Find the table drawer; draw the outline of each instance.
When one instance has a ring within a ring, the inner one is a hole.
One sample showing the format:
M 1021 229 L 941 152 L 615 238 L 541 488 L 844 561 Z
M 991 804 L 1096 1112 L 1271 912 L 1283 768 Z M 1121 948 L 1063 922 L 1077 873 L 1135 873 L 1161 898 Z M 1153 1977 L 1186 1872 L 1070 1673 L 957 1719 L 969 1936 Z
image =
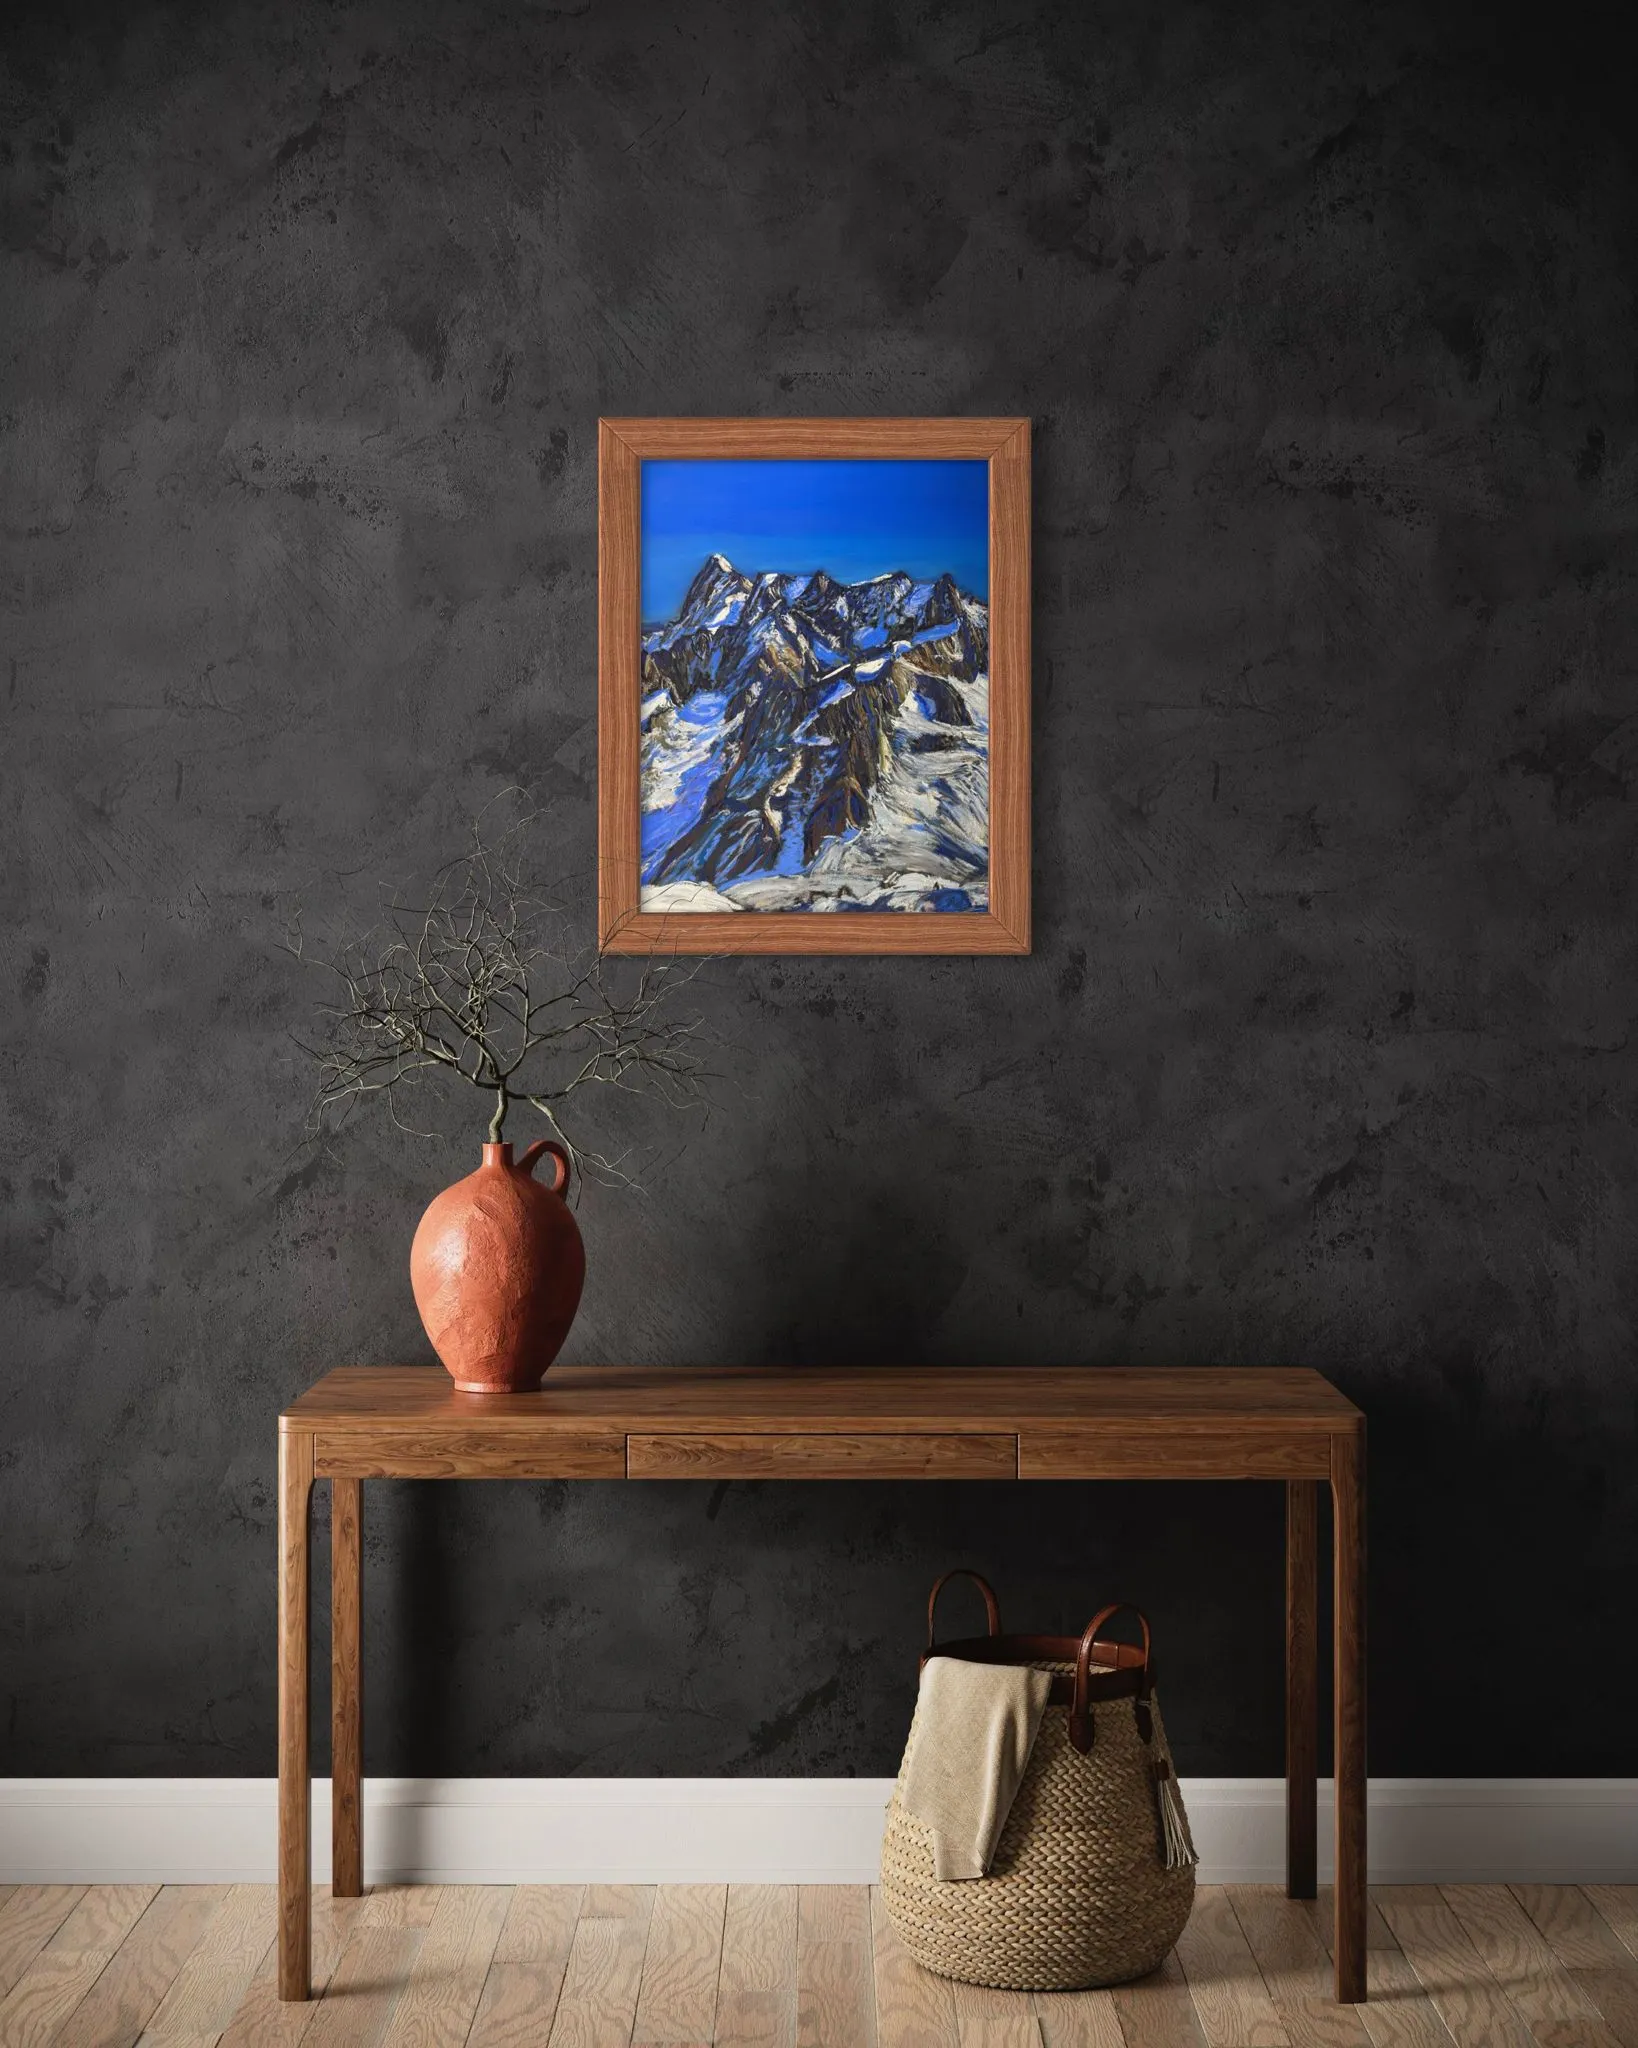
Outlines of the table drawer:
M 632 1434 L 627 1437 L 627 1476 L 633 1478 L 792 1479 L 1014 1479 L 1017 1475 L 1017 1438 L 1010 1434 L 815 1433 Z

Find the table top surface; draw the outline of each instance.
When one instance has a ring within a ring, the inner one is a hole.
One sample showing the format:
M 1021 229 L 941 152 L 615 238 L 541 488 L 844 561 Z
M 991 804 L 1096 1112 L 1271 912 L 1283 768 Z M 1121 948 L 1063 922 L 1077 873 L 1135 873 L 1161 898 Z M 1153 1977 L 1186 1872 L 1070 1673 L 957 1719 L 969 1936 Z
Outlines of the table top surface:
M 330 1372 L 281 1415 L 281 1427 L 324 1433 L 400 1428 L 416 1430 L 492 1428 L 508 1435 L 586 1431 L 653 1432 L 723 1429 L 775 1432 L 869 1430 L 1007 1431 L 1038 1424 L 1123 1428 L 1148 1425 L 1183 1432 L 1264 1424 L 1283 1432 L 1345 1430 L 1360 1423 L 1361 1412 L 1319 1373 L 1307 1367 L 789 1368 L 553 1366 L 537 1393 L 496 1395 L 461 1394 L 441 1367 L 347 1366 Z

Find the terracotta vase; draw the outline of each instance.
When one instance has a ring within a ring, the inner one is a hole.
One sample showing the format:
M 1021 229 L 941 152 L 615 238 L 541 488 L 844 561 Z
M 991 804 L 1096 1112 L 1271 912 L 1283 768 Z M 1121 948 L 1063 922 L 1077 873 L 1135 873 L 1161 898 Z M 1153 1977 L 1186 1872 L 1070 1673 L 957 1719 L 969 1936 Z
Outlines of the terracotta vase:
M 511 1143 L 485 1143 L 480 1168 L 438 1195 L 423 1215 L 411 1246 L 410 1271 L 416 1304 L 433 1347 L 460 1390 L 475 1393 L 533 1391 L 561 1348 L 579 1305 L 585 1273 L 584 1247 L 575 1219 L 562 1198 L 569 1182 L 569 1160 L 562 1147 L 543 1139 L 530 1145 L 514 1164 Z M 556 1170 L 550 1187 L 532 1178 L 535 1163 L 550 1154 Z

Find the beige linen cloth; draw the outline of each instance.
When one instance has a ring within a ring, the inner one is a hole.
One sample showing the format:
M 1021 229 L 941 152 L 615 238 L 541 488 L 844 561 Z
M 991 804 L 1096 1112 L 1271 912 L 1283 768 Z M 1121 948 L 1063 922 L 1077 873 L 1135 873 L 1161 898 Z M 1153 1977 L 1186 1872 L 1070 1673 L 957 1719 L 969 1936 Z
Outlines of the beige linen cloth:
M 1053 1674 L 1017 1666 L 984 1664 L 935 1655 L 923 1666 L 915 1718 L 903 1776 L 902 1802 L 906 1811 L 931 1831 L 936 1880 L 978 1879 L 987 1871 L 1038 1734 Z

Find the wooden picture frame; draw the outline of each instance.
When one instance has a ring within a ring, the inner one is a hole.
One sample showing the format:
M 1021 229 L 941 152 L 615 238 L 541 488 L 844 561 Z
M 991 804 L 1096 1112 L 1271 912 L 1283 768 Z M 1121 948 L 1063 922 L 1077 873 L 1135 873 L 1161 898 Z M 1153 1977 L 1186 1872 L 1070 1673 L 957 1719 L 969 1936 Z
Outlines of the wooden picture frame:
M 618 954 L 1027 954 L 1031 945 L 1030 595 L 1031 525 L 1029 420 L 1013 418 L 855 419 L 612 419 L 599 421 L 599 941 L 603 951 Z M 642 464 L 662 460 L 982 461 L 988 465 L 988 758 L 989 836 L 987 909 L 746 910 L 736 914 L 644 911 L 641 895 L 642 515 Z

